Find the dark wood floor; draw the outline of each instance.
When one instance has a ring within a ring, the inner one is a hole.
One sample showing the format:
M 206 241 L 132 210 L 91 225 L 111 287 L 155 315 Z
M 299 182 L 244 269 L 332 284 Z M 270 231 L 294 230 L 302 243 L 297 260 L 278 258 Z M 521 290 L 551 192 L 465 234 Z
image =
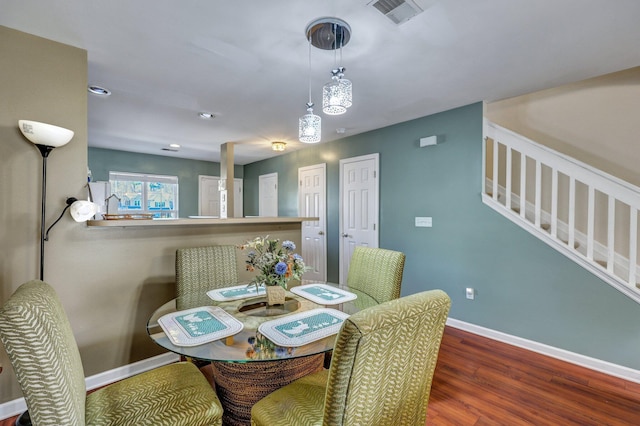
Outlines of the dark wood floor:
M 453 328 L 446 327 L 430 397 L 427 426 L 478 426 L 501 425 L 569 426 L 640 425 L 640 384 L 622 380 L 509 345 L 485 338 Z M 15 418 L 0 421 L 0 426 L 14 425 Z
M 582 426 L 593 425 L 640 425 L 640 385 L 615 378 L 513 346 L 482 337 L 447 326 L 443 340 L 430 397 L 427 426 L 438 426 L 537 425 L 578 425 Z

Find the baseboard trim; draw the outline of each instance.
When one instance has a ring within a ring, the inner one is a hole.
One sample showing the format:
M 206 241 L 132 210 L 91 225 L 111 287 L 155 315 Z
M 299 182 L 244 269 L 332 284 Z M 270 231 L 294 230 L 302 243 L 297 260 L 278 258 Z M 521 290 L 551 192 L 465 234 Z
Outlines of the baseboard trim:
M 178 361 L 180 358 L 177 354 L 169 353 L 165 353 L 130 364 L 90 376 L 85 379 L 87 390 L 92 390 L 152 369 Z M 0 419 L 4 419 L 9 418 L 21 413 L 26 410 L 26 403 L 23 397 L 15 400 L 10 401 L 0 404 Z
M 447 321 L 447 325 L 495 340 L 548 356 L 622 379 L 637 383 L 640 383 L 640 371 L 605 361 L 593 358 L 558 348 L 522 338 L 455 319 L 449 318 Z

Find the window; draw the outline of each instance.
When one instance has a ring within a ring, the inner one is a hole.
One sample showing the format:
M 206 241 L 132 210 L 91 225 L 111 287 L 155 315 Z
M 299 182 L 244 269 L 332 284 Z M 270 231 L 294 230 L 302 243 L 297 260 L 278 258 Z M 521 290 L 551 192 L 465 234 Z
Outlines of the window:
M 119 198 L 119 213 L 125 214 L 129 213 L 136 214 L 154 214 L 154 218 L 178 218 L 178 176 L 151 175 L 123 172 L 110 172 L 109 177 L 111 192 Z

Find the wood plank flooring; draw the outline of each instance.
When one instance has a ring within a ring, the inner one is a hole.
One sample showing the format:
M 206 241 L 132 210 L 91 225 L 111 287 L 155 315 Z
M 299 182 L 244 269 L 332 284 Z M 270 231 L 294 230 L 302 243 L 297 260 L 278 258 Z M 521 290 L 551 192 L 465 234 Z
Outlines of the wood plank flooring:
M 547 425 L 613 426 L 640 425 L 640 384 L 626 381 L 503 343 L 447 326 L 444 337 L 434 378 L 429 405 L 427 426 L 443 426 L 534 425 L 538 426 Z
M 640 384 L 626 381 L 509 345 L 459 330 L 448 326 L 445 331 L 430 397 L 427 426 L 517 426 L 521 425 L 550 426 L 592 426 L 640 426 Z M 0 421 L 0 426 L 14 426 L 14 417 Z

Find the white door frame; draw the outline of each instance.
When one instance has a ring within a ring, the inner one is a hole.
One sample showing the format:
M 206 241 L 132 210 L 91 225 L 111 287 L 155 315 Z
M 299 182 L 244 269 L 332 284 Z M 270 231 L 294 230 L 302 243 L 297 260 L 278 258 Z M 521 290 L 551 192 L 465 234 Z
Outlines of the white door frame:
M 364 155 L 340 160 L 340 170 L 339 185 L 340 189 L 339 200 L 339 233 L 338 237 L 339 245 L 339 277 L 341 285 L 346 282 L 348 271 L 346 267 L 344 259 L 343 246 L 344 223 L 343 212 L 344 205 L 343 201 L 344 195 L 344 181 L 343 170 L 345 164 L 367 160 L 374 160 L 375 186 L 372 191 L 374 196 L 373 205 L 375 222 L 371 231 L 373 234 L 372 246 L 377 248 L 379 245 L 379 169 L 379 153 Z

